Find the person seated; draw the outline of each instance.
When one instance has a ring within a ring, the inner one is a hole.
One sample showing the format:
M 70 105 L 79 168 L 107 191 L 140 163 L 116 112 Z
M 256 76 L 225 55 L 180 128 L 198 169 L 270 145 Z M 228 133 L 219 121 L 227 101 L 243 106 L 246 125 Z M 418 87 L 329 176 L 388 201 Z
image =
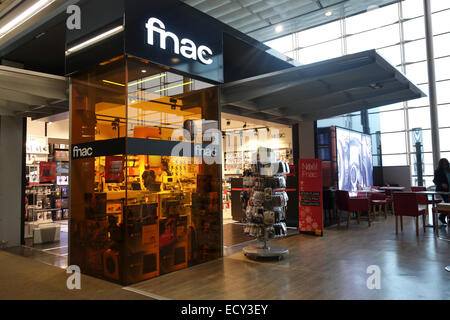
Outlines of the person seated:
M 443 158 L 439 160 L 438 168 L 434 171 L 434 179 L 433 181 L 436 186 L 436 191 L 449 192 L 450 174 L 450 167 L 448 159 Z M 439 217 L 439 221 L 443 223 L 443 224 L 447 224 L 445 218 L 446 220 L 446 214 L 440 213 Z M 449 199 L 448 195 L 441 195 L 445 203 L 449 203 Z

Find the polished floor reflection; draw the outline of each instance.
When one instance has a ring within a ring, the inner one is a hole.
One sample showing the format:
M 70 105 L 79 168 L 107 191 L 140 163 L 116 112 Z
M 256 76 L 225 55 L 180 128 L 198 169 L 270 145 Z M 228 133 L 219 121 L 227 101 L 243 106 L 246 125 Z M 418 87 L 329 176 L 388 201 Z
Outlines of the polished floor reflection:
M 13 247 L 6 250 L 11 253 L 20 255 L 29 258 L 42 262 L 46 264 L 65 269 L 67 268 L 68 258 L 68 221 L 66 220 L 64 221 L 58 221 L 55 223 L 59 223 L 61 227 L 60 241 L 56 242 L 41 244 L 33 244 L 32 239 L 25 239 L 25 245 L 20 247 Z
M 450 263 L 450 242 L 438 239 L 434 235 L 432 229 L 427 228 L 426 234 L 422 229 L 418 238 L 415 234 L 415 224 L 413 219 L 404 218 L 404 231 L 396 236 L 393 216 L 389 216 L 387 220 L 379 216 L 370 228 L 363 221 L 359 226 L 353 219 L 349 229 L 334 227 L 326 231 L 323 238 L 301 235 L 296 235 L 274 242 L 289 248 L 291 254 L 284 261 L 263 262 L 251 261 L 243 256 L 238 245 L 234 247 L 235 251 L 225 258 L 133 285 L 134 289 L 170 299 L 367 299 L 450 299 L 450 274 L 443 269 Z M 368 290 L 367 281 L 370 276 L 367 272 L 369 266 L 379 266 L 381 273 L 381 289 Z M 441 236 L 448 232 L 448 227 L 440 230 Z

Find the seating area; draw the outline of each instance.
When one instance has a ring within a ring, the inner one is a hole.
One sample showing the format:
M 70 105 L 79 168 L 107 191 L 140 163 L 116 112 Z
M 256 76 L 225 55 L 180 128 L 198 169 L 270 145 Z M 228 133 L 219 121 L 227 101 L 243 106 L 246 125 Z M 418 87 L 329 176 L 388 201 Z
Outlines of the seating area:
M 403 217 L 411 217 L 415 219 L 415 226 L 416 236 L 420 235 L 420 218 L 421 216 L 423 232 L 426 233 L 426 227 L 432 227 L 434 231 L 439 229 L 439 222 L 436 216 L 438 214 L 445 214 L 450 220 L 450 203 L 444 203 L 440 196 L 441 192 L 434 191 L 420 186 L 415 186 L 408 188 L 397 186 L 390 186 L 378 187 L 374 186 L 356 192 L 352 192 L 341 190 L 336 190 L 336 207 L 339 215 L 338 226 L 339 228 L 345 211 L 347 220 L 346 229 L 350 228 L 353 216 L 360 225 L 362 216 L 366 216 L 368 223 L 368 228 L 379 217 L 383 217 L 386 221 L 389 214 L 395 216 L 395 233 L 403 232 Z M 426 221 L 431 211 L 433 224 L 427 226 Z

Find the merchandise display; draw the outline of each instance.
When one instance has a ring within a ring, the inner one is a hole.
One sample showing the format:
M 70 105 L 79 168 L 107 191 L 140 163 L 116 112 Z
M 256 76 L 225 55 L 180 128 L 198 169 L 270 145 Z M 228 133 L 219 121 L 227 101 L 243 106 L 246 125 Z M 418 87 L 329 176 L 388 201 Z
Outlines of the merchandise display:
M 27 136 L 27 160 L 26 173 L 27 185 L 25 189 L 26 204 L 25 225 L 25 239 L 32 239 L 34 244 L 38 244 L 48 242 L 57 242 L 60 238 L 60 229 L 52 222 L 62 220 L 67 220 L 69 217 L 69 179 L 68 144 L 51 143 L 47 137 L 39 137 Z
M 75 76 L 72 88 L 72 150 L 82 150 L 71 154 L 70 182 L 72 191 L 70 231 L 70 255 L 71 263 L 78 265 L 84 273 L 128 285 L 194 265 L 219 258 L 221 254 L 220 211 L 220 165 L 207 163 L 190 152 L 202 144 L 206 145 L 211 143 L 202 133 L 219 126 L 217 107 L 218 88 L 197 89 L 177 86 L 187 81 L 184 77 L 136 59 L 128 57 L 113 61 L 103 66 L 93 68 L 86 74 L 80 73 Z M 138 82 L 143 85 L 130 85 L 127 90 L 119 88 L 111 90 L 111 84 L 102 81 L 116 75 L 117 81 L 131 83 Z M 115 101 L 123 101 L 122 105 L 91 99 L 96 96 L 95 91 L 103 97 L 103 92 L 116 93 Z M 185 131 L 185 138 L 192 138 L 196 142 L 186 142 L 188 148 L 175 152 L 181 136 L 177 133 L 182 127 Z M 149 95 L 147 90 L 151 87 L 159 90 L 160 95 Z
M 251 169 L 244 171 L 243 184 L 245 190 L 241 192 L 241 200 L 246 218 L 246 225 L 244 229 L 246 233 L 264 243 L 264 245 L 259 247 L 252 246 L 244 248 L 244 254 L 250 258 L 269 257 L 281 259 L 288 253 L 287 249 L 279 247 L 269 247 L 266 242 L 272 239 L 285 236 L 287 235 L 286 217 L 285 213 L 287 207 L 288 197 L 285 190 L 286 186 L 286 178 L 283 176 L 289 174 L 289 165 L 285 162 L 281 161 L 277 161 L 274 152 L 270 149 L 264 148 L 260 148 L 252 156 L 252 160 Z

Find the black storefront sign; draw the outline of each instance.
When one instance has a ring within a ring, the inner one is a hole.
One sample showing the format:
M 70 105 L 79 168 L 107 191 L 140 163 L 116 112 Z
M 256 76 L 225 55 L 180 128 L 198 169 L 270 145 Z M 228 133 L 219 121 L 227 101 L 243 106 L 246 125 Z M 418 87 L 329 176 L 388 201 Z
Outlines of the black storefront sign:
M 175 1 L 149 1 L 127 0 L 125 4 L 125 52 L 130 55 L 172 68 L 190 75 L 220 83 L 224 83 L 223 60 L 223 31 L 216 27 L 217 23 L 211 18 L 185 4 Z
M 219 154 L 220 146 L 218 145 L 175 141 L 159 140 L 136 138 L 120 138 L 118 139 L 113 139 L 96 141 L 88 143 L 76 144 L 71 146 L 71 156 L 72 160 L 87 158 L 92 158 L 102 156 L 108 156 L 125 154 L 134 155 L 176 156 L 185 157 L 214 157 Z

